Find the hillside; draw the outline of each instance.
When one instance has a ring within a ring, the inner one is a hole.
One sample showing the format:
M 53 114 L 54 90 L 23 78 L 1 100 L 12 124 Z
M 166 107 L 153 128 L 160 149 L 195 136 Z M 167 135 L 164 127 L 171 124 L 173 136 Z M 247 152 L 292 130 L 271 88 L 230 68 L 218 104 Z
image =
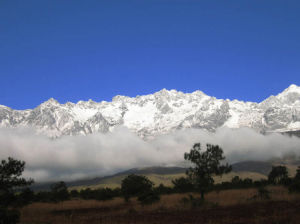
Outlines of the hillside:
M 172 186 L 172 180 L 177 178 L 186 176 L 185 174 L 186 168 L 180 167 L 147 167 L 145 168 L 136 168 L 121 172 L 108 176 L 72 181 L 67 183 L 68 186 L 73 189 L 74 188 L 79 189 L 88 187 L 92 188 L 105 187 L 115 188 L 116 187 L 120 187 L 122 180 L 128 175 L 132 174 L 143 175 L 147 177 L 157 185 L 162 184 L 168 186 Z M 223 181 L 230 181 L 234 176 L 238 176 L 243 179 L 246 178 L 250 178 L 254 180 L 266 179 L 268 174 L 271 170 L 273 165 L 279 165 L 281 164 L 287 166 L 290 176 L 294 176 L 296 172 L 297 165 L 291 164 L 286 164 L 278 163 L 278 161 L 274 161 L 274 163 L 269 162 L 255 161 L 246 161 L 242 162 L 239 162 L 232 165 L 232 172 L 221 177 L 215 177 L 216 184 Z M 44 190 L 49 189 L 50 183 L 38 183 L 33 186 L 33 189 L 38 190 Z

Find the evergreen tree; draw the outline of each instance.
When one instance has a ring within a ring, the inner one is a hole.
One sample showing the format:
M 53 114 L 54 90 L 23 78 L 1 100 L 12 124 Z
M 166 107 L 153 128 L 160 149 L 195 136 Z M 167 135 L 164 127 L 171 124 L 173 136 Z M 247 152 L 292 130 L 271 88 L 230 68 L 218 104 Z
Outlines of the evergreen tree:
M 273 184 L 284 184 L 288 178 L 288 172 L 286 167 L 284 166 L 272 166 L 272 169 L 268 176 L 268 181 Z
M 9 157 L 7 160 L 2 160 L 0 164 L 0 223 L 11 224 L 18 223 L 20 215 L 16 207 L 19 205 L 16 195 L 15 197 L 15 189 L 23 187 L 32 184 L 34 180 L 27 180 L 21 177 L 25 167 L 25 162 L 13 159 Z
M 204 199 L 204 193 L 214 184 L 213 175 L 221 175 L 227 173 L 231 171 L 231 166 L 227 164 L 223 165 L 222 166 L 220 162 L 226 158 L 223 155 L 223 150 L 217 145 L 206 144 L 206 151 L 202 151 L 200 143 L 196 143 L 190 151 L 189 153 L 184 153 L 184 159 L 189 161 L 194 165 L 187 170 L 187 174 L 191 180 L 195 187 L 201 194 L 201 199 Z

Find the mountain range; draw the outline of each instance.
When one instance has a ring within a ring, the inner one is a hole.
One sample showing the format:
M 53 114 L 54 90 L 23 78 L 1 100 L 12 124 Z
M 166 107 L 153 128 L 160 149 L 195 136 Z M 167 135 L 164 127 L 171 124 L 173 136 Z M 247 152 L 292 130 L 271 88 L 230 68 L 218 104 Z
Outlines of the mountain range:
M 165 134 L 180 129 L 195 128 L 204 129 L 212 132 L 221 127 L 236 128 L 248 127 L 262 133 L 271 132 L 291 132 L 300 130 L 300 87 L 296 85 L 292 85 L 277 95 L 269 97 L 263 101 L 258 103 L 254 102 L 246 102 L 237 100 L 219 99 L 207 95 L 199 90 L 192 93 L 184 93 L 180 91 L 164 89 L 153 94 L 133 97 L 121 96 L 119 95 L 114 97 L 111 102 L 80 101 L 76 103 L 69 102 L 62 104 L 52 98 L 33 109 L 21 110 L 16 110 L 0 104 L 0 127 L 16 128 L 21 127 L 29 127 L 34 129 L 38 133 L 45 134 L 51 138 L 56 138 L 67 135 L 85 135 L 99 132 L 104 133 L 112 131 L 116 126 L 124 126 L 142 138 L 147 139 L 161 134 Z

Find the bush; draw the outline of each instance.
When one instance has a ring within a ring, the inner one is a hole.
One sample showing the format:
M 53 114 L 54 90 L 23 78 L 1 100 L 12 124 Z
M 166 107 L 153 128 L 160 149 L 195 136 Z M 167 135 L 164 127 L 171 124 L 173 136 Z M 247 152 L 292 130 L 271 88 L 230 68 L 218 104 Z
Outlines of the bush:
M 152 190 L 151 190 L 147 192 L 144 192 L 138 197 L 138 201 L 143 205 L 147 205 L 152 204 L 160 200 L 160 197 L 158 193 Z
M 270 193 L 266 188 L 262 187 L 261 187 L 259 188 L 258 189 L 258 196 L 261 200 L 265 200 L 270 199 Z
M 294 192 L 299 193 L 300 191 L 300 181 L 298 180 L 293 180 L 288 189 L 289 189 L 289 192 Z
M 89 188 L 88 188 L 81 190 L 79 194 L 81 198 L 86 200 L 91 199 L 95 198 L 94 197 L 93 191 Z
M 288 178 L 288 172 L 286 167 L 284 166 L 273 166 L 271 171 L 268 176 L 268 179 L 269 183 L 274 184 L 283 184 L 285 183 L 287 178 Z
M 56 202 L 61 201 L 68 200 L 70 197 L 67 187 L 65 183 L 66 182 L 61 181 L 57 183 L 56 183 L 51 186 L 52 200 Z
M 257 194 L 252 197 L 251 199 L 254 199 L 267 200 L 271 198 L 270 195 L 270 191 L 268 190 L 264 187 L 259 187 L 257 190 Z
M 140 196 L 149 192 L 151 192 L 154 184 L 150 181 L 147 177 L 139 175 L 131 174 L 122 180 L 121 188 L 122 194 L 125 200 L 125 201 L 129 201 L 130 197 L 139 196 Z
M 95 193 L 95 199 L 98 200 L 109 200 L 113 198 L 114 196 L 114 191 L 112 189 L 108 188 L 104 188 L 102 189 L 98 189 L 94 191 Z
M 160 186 L 154 188 L 154 191 L 158 194 L 160 195 L 165 194 L 169 194 L 173 193 L 173 188 L 165 186 L 162 184 L 158 185 Z
M 101 188 L 93 190 L 89 188 L 87 188 L 82 190 L 78 193 L 78 197 L 79 197 L 86 200 L 92 199 L 99 200 L 109 200 L 114 198 L 115 197 L 121 196 L 120 189 L 120 188 L 111 189 L 109 188 Z M 72 192 L 71 193 L 72 195 Z
M 190 193 L 188 197 L 185 197 L 180 200 L 180 202 L 186 206 L 188 206 L 192 208 L 196 208 L 201 207 L 203 206 L 205 202 L 202 198 L 196 197 L 195 197 L 192 195 Z
M 79 192 L 78 191 L 74 189 L 75 190 L 71 190 L 70 193 L 70 197 L 74 198 L 79 197 Z
M 41 192 L 37 192 L 35 195 L 35 201 L 40 202 L 52 202 L 53 200 L 53 198 L 51 192 L 43 191 L 39 191 Z
M 22 189 L 22 190 L 17 197 L 18 205 L 23 206 L 27 204 L 31 203 L 35 200 L 35 196 L 33 191 L 29 188 L 26 188 Z
M 183 177 L 176 179 L 172 181 L 172 182 L 174 186 L 174 191 L 180 193 L 190 192 L 194 191 L 194 186 L 189 178 L 186 178 Z
M 291 180 L 289 187 L 289 191 L 292 192 L 300 192 L 300 167 L 298 167 L 295 177 Z

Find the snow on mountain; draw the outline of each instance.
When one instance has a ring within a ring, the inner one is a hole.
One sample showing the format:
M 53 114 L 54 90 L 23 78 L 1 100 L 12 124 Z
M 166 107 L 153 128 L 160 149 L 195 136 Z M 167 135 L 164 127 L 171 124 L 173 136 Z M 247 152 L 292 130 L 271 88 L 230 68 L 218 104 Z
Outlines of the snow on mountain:
M 61 104 L 52 98 L 31 110 L 14 110 L 5 106 L 0 106 L 0 127 L 32 127 L 39 133 L 43 133 L 51 137 L 59 137 L 65 135 L 84 135 L 97 132 L 105 133 L 113 130 L 113 128 L 119 125 L 123 125 L 143 138 L 148 138 L 153 136 L 170 132 L 177 129 L 196 128 L 205 129 L 209 131 L 213 131 L 220 127 L 238 128 L 245 127 L 249 127 L 261 132 L 276 132 L 283 131 L 300 130 L 300 86 L 292 85 L 276 96 L 271 96 L 261 103 L 224 100 L 209 96 L 200 91 L 196 91 L 192 93 L 185 93 L 178 91 L 164 89 L 151 95 L 138 96 L 133 98 L 124 96 L 115 96 L 110 102 L 79 101 L 77 104 L 69 102 Z

